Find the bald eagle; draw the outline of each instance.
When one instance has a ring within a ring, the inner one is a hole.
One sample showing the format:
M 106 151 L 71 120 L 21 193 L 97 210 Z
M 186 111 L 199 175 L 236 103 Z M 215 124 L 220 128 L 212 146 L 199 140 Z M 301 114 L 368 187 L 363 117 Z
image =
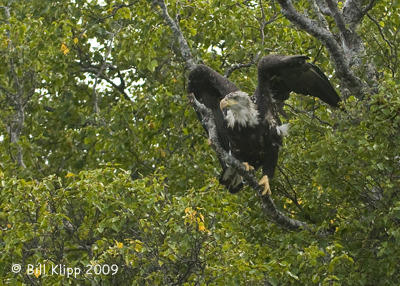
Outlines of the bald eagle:
M 287 125 L 281 125 L 278 109 L 289 96 L 290 92 L 294 92 L 319 98 L 330 106 L 339 107 L 340 98 L 322 71 L 316 66 L 306 61 L 309 57 L 298 55 L 291 56 L 275 55 L 267 55 L 260 60 L 258 66 L 258 85 L 252 97 L 240 90 L 230 81 L 206 65 L 196 65 L 189 73 L 188 93 L 193 93 L 197 100 L 201 102 L 211 110 L 216 124 L 218 140 L 224 150 L 228 152 L 243 162 L 247 170 L 262 168 L 263 176 L 260 182 L 264 187 L 264 194 L 270 194 L 269 179 L 273 177 L 278 159 L 279 148 L 282 143 L 282 137 L 287 134 Z M 220 160 L 221 165 L 223 170 L 220 177 L 220 182 L 227 187 L 231 193 L 236 193 L 242 188 L 243 184 L 242 178 L 235 169 Z

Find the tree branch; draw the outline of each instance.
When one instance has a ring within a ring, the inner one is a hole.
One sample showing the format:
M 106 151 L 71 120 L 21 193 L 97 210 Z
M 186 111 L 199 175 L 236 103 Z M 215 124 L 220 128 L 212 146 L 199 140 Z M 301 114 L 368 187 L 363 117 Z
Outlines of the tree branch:
M 153 3 L 160 6 L 162 13 L 161 15 L 167 24 L 168 24 L 172 31 L 176 40 L 178 41 L 180 49 L 181 54 L 185 62 L 186 68 L 190 69 L 194 67 L 195 65 L 195 61 L 192 54 L 185 37 L 184 37 L 180 28 L 175 21 L 171 18 L 169 14 L 164 0 L 154 0 Z
M 320 26 L 324 28 L 325 29 L 327 29 L 328 25 L 327 21 L 326 20 L 323 15 L 327 13 L 323 11 L 323 8 L 327 8 L 324 6 L 322 9 L 320 5 L 325 2 L 317 0 L 308 0 L 312 9 L 316 15 Z M 327 9 L 329 12 L 330 13 L 329 9 Z
M 114 38 L 118 32 L 119 31 L 110 33 L 110 37 L 106 53 L 104 57 L 103 63 L 102 63 L 95 76 L 95 81 L 93 87 L 92 99 L 93 101 L 93 109 L 95 114 L 99 114 L 100 110 L 99 109 L 98 97 L 96 88 L 98 83 L 98 80 L 100 76 L 103 72 L 106 67 L 107 63 L 107 60 L 111 53 L 113 44 Z
M 23 168 L 26 168 L 23 157 L 23 151 L 21 146 L 19 143 L 19 138 L 21 134 L 24 125 L 25 117 L 25 105 L 28 100 L 32 94 L 29 93 L 26 100 L 24 102 L 24 87 L 19 78 L 17 74 L 14 58 L 12 54 L 14 49 L 10 30 L 6 28 L 6 36 L 8 40 L 8 50 L 10 54 L 9 64 L 10 70 L 16 93 L 12 93 L 8 91 L 4 88 L 1 88 L 6 94 L 7 97 L 11 99 L 11 103 L 14 109 L 14 113 L 12 117 L 10 122 L 7 127 L 8 132 L 10 135 L 10 142 L 16 146 L 17 150 L 16 160 L 18 165 Z M 3 6 L 2 7 L 5 11 L 6 19 L 6 23 L 10 26 L 9 20 L 11 16 L 9 7 Z M 10 150 L 11 158 L 15 158 Z
M 331 12 L 324 1 L 317 0 L 313 0 L 318 7 L 322 14 L 328 16 L 332 16 L 331 13 Z
M 256 56 L 252 58 L 250 62 L 246 63 L 241 63 L 235 64 L 229 67 L 224 74 L 225 77 L 229 78 L 233 72 L 239 69 L 246 68 L 250 67 L 256 64 L 258 57 L 258 53 Z
M 370 1 L 363 9 L 362 7 L 363 1 L 361 0 L 346 0 L 343 6 L 343 15 L 347 24 L 349 24 L 351 30 L 355 30 L 356 26 L 361 22 L 366 13 L 374 7 L 377 1 L 375 0 L 370 0 Z
M 346 42 L 350 42 L 349 35 L 350 30 L 347 30 L 344 17 L 343 16 L 339 10 L 336 3 L 332 3 L 334 2 L 331 0 L 325 0 L 329 9 L 330 10 L 338 28 L 340 32 L 342 37 Z

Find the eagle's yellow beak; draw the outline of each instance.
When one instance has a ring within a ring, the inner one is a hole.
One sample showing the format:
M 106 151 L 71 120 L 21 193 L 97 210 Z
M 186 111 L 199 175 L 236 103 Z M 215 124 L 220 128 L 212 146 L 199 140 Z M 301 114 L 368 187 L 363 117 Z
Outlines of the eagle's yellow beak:
M 223 98 L 220 102 L 220 108 L 221 110 L 225 109 L 225 108 L 233 105 L 237 103 L 235 100 L 231 99 L 229 99 Z

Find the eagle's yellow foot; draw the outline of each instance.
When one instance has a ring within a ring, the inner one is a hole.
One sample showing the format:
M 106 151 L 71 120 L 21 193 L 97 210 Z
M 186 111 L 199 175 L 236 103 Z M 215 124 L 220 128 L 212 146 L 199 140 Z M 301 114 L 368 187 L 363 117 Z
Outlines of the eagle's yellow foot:
M 212 143 L 211 139 L 208 138 L 207 140 L 207 144 L 210 146 Z
M 246 171 L 253 171 L 255 168 L 248 163 L 247 162 L 243 162 L 243 164 L 245 168 Z
M 264 187 L 264 189 L 262 193 L 263 197 L 265 195 L 270 195 L 272 194 L 271 191 L 269 183 L 269 179 L 267 175 L 264 175 L 259 182 L 259 185 L 263 185 Z

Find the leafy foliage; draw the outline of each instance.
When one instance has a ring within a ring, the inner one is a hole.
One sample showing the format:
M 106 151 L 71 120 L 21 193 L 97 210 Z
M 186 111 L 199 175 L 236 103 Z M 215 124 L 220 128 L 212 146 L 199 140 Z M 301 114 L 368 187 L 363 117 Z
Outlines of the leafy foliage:
M 3 1 L 1 5 L 0 39 L 0 91 L 0 281 L 6 285 L 92 285 L 337 285 L 394 285 L 399 280 L 400 158 L 400 99 L 398 91 L 398 15 L 388 7 L 398 8 L 399 1 L 380 1 L 359 28 L 366 50 L 380 74 L 378 93 L 367 95 L 361 100 L 351 96 L 344 101 L 345 111 L 333 110 L 307 97 L 292 96 L 285 108 L 291 128 L 280 155 L 279 169 L 271 183 L 274 199 L 278 207 L 294 218 L 313 224 L 320 232 L 290 232 L 268 221 L 262 212 L 258 199 L 249 188 L 234 196 L 218 185 L 219 166 L 195 114 L 185 100 L 186 72 L 170 30 L 163 23 L 157 7 L 148 1 L 78 1 Z M 327 73 L 333 74 L 327 55 L 318 41 L 293 27 L 281 16 L 279 6 L 272 1 L 262 1 L 266 20 L 264 44 L 260 37 L 261 9 L 259 1 L 168 1 L 168 8 L 172 17 L 177 19 L 195 56 L 222 73 L 234 64 L 250 62 L 257 53 L 307 54 Z M 116 275 L 80 275 L 76 278 L 60 275 L 11 273 L 13 263 L 51 266 L 59 264 L 84 269 L 89 265 L 118 265 Z M 256 85 L 255 65 L 232 73 L 231 78 L 244 91 L 252 91 Z M 20 105 L 12 98 L 24 101 L 24 124 L 17 142 L 12 142 L 10 130 Z M 19 165 L 16 158 L 20 147 L 26 168 Z M 298 1 L 305 11 L 309 8 L 307 1 Z

